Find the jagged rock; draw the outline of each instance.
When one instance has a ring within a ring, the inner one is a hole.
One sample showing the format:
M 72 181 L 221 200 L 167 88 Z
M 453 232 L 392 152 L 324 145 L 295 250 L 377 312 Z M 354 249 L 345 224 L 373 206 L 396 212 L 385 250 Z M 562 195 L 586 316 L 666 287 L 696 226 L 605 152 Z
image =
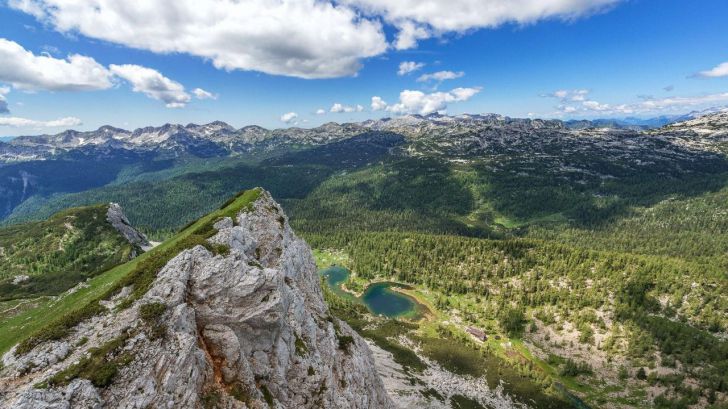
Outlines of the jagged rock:
M 77 340 L 86 337 L 90 340 L 83 348 L 101 345 L 127 331 L 134 335 L 125 341 L 123 352 L 135 358 L 120 369 L 112 384 L 105 388 L 94 388 L 102 408 L 197 407 L 213 398 L 221 408 L 389 408 L 393 406 L 376 371 L 371 353 L 363 340 L 344 323 L 330 316 L 322 296 L 317 272 L 310 248 L 292 232 L 281 207 L 264 191 L 250 211 L 241 211 L 234 220 L 227 218 L 214 223 L 218 232 L 210 241 L 231 247 L 227 255 L 216 255 L 201 246 L 185 250 L 169 261 L 158 274 L 149 291 L 129 309 L 109 313 L 80 324 L 66 342 L 76 346 Z M 83 393 L 69 394 L 67 389 L 34 390 L 31 385 L 44 380 L 75 362 L 87 352 L 82 350 L 43 371 L 26 375 L 14 373 L 15 362 L 8 362 L 16 387 L 0 389 L 0 405 L 58 408 L 73 407 L 72 396 L 80 396 L 92 403 L 95 395 L 84 386 Z M 162 302 L 166 308 L 159 321 L 164 333 L 163 339 L 154 339 L 139 314 L 140 306 Z M 25 356 L 35 356 L 48 345 L 42 343 Z
M 88 380 L 76 379 L 69 384 L 64 390 L 55 390 L 27 389 L 12 406 L 17 409 L 98 409 L 102 408 L 102 404 L 101 399 L 97 391 L 92 384 Z
M 116 203 L 110 203 L 107 212 L 107 220 L 129 243 L 146 251 L 152 247 L 146 236 L 131 226 L 120 205 Z
M 26 373 L 40 370 L 57 363 L 61 361 L 69 355 L 71 348 L 68 342 L 64 341 L 58 342 L 48 342 L 36 348 L 30 353 L 18 356 L 14 352 L 14 348 L 9 353 L 4 355 L 2 361 L 4 367 L 11 369 L 13 374 L 17 376 Z

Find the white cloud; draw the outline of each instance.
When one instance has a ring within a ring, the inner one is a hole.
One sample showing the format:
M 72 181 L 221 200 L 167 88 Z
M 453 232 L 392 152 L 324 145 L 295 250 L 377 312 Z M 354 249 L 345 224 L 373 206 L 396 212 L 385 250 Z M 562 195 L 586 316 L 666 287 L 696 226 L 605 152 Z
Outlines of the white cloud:
M 15 42 L 0 37 L 0 82 L 7 83 L 18 89 L 28 90 L 79 91 L 107 89 L 113 87 L 112 75 L 106 68 L 98 63 L 92 58 L 76 54 L 69 55 L 66 59 L 58 59 L 48 55 L 35 55 Z
M 728 76 L 728 62 L 725 62 L 713 68 L 705 71 L 701 71 L 698 76 L 709 78 L 725 77 Z
M 447 80 L 451 80 L 463 77 L 465 72 L 459 71 L 461 72 L 445 71 L 440 71 L 434 73 L 421 75 L 417 80 L 417 82 L 425 82 L 434 81 L 441 82 Z
M 16 117 L 0 117 L 0 126 L 37 128 L 59 128 L 77 126 L 82 124 L 82 122 L 79 118 L 71 117 L 67 117 L 49 121 L 42 121 Z
M 326 110 L 322 108 L 319 108 L 316 112 L 317 115 L 324 115 L 326 112 Z
M 596 101 L 590 100 L 585 100 L 587 101 L 583 101 L 582 105 L 585 109 L 595 111 L 605 111 L 610 109 L 610 108 L 609 104 L 603 104 Z
M 585 101 L 590 91 L 586 89 L 576 89 L 574 90 L 559 90 L 552 92 L 554 93 L 540 95 L 543 97 L 550 97 L 559 99 L 564 102 L 569 101 L 577 101 L 575 102 Z
M 298 114 L 294 112 L 290 112 L 283 114 L 280 118 L 281 121 L 287 124 L 289 124 L 293 122 L 298 118 Z
M 9 113 L 9 110 L 6 98 L 5 97 L 10 91 L 11 90 L 7 87 L 0 87 L 0 114 L 5 113 Z
M 209 99 L 216 100 L 218 97 L 218 95 L 207 91 L 203 89 L 199 88 L 196 88 L 192 91 L 196 98 L 202 100 Z
M 15 42 L 0 38 L 0 82 L 11 84 L 14 88 L 31 91 L 41 90 L 54 91 L 74 91 L 105 90 L 114 86 L 115 77 L 120 77 L 131 83 L 135 92 L 141 92 L 152 98 L 163 101 L 171 108 L 184 107 L 191 98 L 182 85 L 165 77 L 155 70 L 137 65 L 112 65 L 107 68 L 97 62 L 92 58 L 75 54 L 63 59 L 55 58 L 46 53 L 35 55 Z M 217 98 L 217 96 L 199 88 L 193 91 L 198 99 Z M 3 97 L 10 90 L 5 86 L 6 92 L 0 92 L 0 100 L 5 101 Z
M 562 104 L 557 107 L 557 114 L 608 115 L 622 115 L 672 113 L 681 113 L 697 107 L 705 107 L 718 105 L 728 103 L 728 92 L 723 93 L 718 93 L 693 96 L 682 96 L 663 98 L 646 97 L 642 101 L 635 103 L 625 103 L 614 105 L 600 102 L 588 99 L 581 101 L 575 101 L 577 104 Z
M 377 96 L 373 96 L 371 99 L 371 107 L 372 111 L 380 111 L 386 109 L 388 105 L 381 97 Z
M 551 18 L 570 20 L 602 11 L 624 0 L 445 0 L 341 0 L 346 4 L 355 6 L 373 16 L 382 16 L 388 22 L 398 28 L 399 32 L 395 47 L 399 49 L 413 48 L 418 40 L 450 33 L 464 33 L 471 30 L 485 28 L 493 28 L 508 23 L 523 25 Z
M 406 21 L 395 22 L 399 31 L 398 32 L 394 46 L 398 50 L 404 50 L 414 48 L 419 40 L 430 38 L 431 35 L 428 29 L 423 26 L 415 24 L 414 22 L 405 20 Z
M 117 65 L 112 65 L 108 68 L 116 75 L 128 81 L 132 86 L 132 91 L 142 93 L 151 98 L 165 102 L 167 108 L 179 108 L 183 107 L 191 100 L 191 96 L 185 92 L 184 88 L 181 84 L 166 77 L 154 69 L 131 64 Z
M 449 103 L 467 101 L 482 90 L 479 86 L 472 88 L 457 88 L 447 92 L 436 92 L 428 94 L 420 91 L 410 90 L 405 90 L 400 93 L 399 102 L 396 104 L 386 106 L 386 110 L 398 114 L 418 114 L 425 115 L 437 112 L 445 112 Z
M 674 97 L 655 99 L 651 99 L 643 101 L 637 104 L 637 108 L 643 110 L 658 110 L 679 107 L 692 107 L 700 105 L 728 103 L 728 92 L 723 93 L 705 94 L 705 95 L 682 97 Z
M 405 61 L 400 63 L 397 74 L 400 76 L 402 76 L 413 72 L 419 70 L 426 65 L 423 63 L 411 61 Z
M 332 113 L 343 113 L 360 112 L 364 110 L 363 106 L 359 105 L 353 106 L 343 105 L 339 103 L 334 103 L 330 109 L 331 114 Z
M 184 53 L 210 60 L 216 68 L 228 70 L 253 70 L 276 75 L 284 75 L 305 78 L 328 78 L 354 75 L 360 68 L 362 59 L 382 54 L 387 50 L 387 42 L 379 19 L 362 17 L 360 13 L 348 6 L 326 0 L 179 0 L 175 1 L 157 0 L 130 3 L 116 0 L 9 0 L 9 6 L 29 14 L 63 33 L 78 33 L 88 37 L 158 53 Z

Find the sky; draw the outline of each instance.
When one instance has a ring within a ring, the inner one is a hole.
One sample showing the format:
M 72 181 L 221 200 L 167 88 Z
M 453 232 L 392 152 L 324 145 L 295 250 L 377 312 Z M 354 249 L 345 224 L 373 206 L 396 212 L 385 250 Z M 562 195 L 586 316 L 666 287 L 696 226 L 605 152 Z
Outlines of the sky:
M 309 127 L 332 121 L 346 122 L 410 114 L 499 113 L 507 116 L 570 119 L 649 117 L 680 114 L 728 104 L 728 2 L 722 0 L 193 0 L 126 2 L 113 0 L 0 0 L 0 136 L 55 133 L 68 129 L 91 130 L 106 124 L 127 129 L 167 123 L 206 123 L 220 119 L 237 127 L 254 124 L 270 128 L 294 126 Z

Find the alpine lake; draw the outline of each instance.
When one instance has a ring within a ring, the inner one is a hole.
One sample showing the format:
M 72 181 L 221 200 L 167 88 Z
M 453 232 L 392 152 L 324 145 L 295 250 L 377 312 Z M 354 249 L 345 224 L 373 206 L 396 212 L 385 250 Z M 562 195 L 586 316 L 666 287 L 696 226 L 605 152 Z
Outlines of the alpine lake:
M 397 290 L 412 290 L 410 286 L 394 282 L 378 282 L 370 284 L 359 297 L 354 294 L 345 290 L 343 286 L 352 273 L 343 266 L 334 265 L 319 271 L 332 291 L 338 296 L 365 305 L 372 314 L 384 316 L 391 318 L 406 318 L 416 320 L 424 317 L 428 313 L 428 308 L 409 295 L 403 293 Z

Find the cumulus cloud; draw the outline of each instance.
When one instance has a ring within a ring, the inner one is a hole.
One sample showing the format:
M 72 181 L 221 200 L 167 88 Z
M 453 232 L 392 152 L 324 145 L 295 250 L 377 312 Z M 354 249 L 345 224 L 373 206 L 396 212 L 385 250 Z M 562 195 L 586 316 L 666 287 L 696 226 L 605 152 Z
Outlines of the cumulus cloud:
M 287 124 L 293 123 L 298 117 L 298 114 L 294 112 L 290 112 L 283 114 L 280 118 L 281 121 Z
M 426 39 L 431 36 L 430 31 L 426 28 L 411 21 L 400 21 L 394 24 L 396 24 L 399 30 L 394 45 L 397 50 L 404 50 L 414 48 L 419 40 Z
M 132 91 L 142 93 L 153 99 L 163 101 L 168 108 L 179 108 L 183 107 L 191 100 L 191 96 L 185 92 L 184 88 L 181 84 L 166 77 L 154 69 L 131 64 L 117 65 L 111 65 L 109 67 L 114 74 L 128 81 L 132 86 Z
M 697 75 L 701 77 L 707 78 L 728 77 L 728 62 L 723 62 L 725 63 L 720 64 L 712 69 L 699 72 Z
M 71 117 L 66 117 L 54 120 L 46 121 L 41 121 L 18 117 L 0 117 L 0 126 L 18 127 L 41 128 L 59 128 L 77 126 L 82 124 L 82 122 L 79 118 Z
M 605 10 L 624 0 L 439 0 L 341 0 L 346 4 L 356 7 L 372 16 L 381 16 L 389 23 L 397 27 L 399 31 L 395 45 L 399 50 L 415 47 L 418 40 L 443 35 L 449 33 L 464 33 L 471 30 L 485 28 L 493 28 L 508 23 L 523 25 L 551 18 L 571 20 Z
M 362 112 L 364 108 L 364 107 L 360 105 L 353 106 L 343 105 L 339 103 L 334 103 L 330 109 L 331 114 L 332 113 L 341 113 Z
M 141 92 L 152 98 L 163 101 L 171 108 L 184 107 L 191 98 L 182 85 L 164 76 L 156 70 L 136 65 L 110 65 L 108 69 L 90 57 L 74 54 L 64 59 L 55 58 L 47 54 L 36 55 L 14 42 L 0 38 L 0 82 L 8 83 L 17 89 L 32 91 L 79 91 L 104 90 L 113 87 L 116 77 L 122 78 L 131 83 L 135 92 Z M 193 92 L 198 99 L 216 98 L 217 96 L 197 87 Z M 10 89 L 4 88 L 7 92 L 0 92 L 0 106 L 5 106 L 0 112 L 7 112 L 7 102 L 4 97 Z
M 610 108 L 609 104 L 603 104 L 596 101 L 591 100 L 587 100 L 582 103 L 582 105 L 585 109 L 595 111 L 606 111 L 610 109 Z
M 400 76 L 402 76 L 413 72 L 419 70 L 425 66 L 425 64 L 420 62 L 408 61 L 400 62 L 397 74 Z
M 326 112 L 326 110 L 322 108 L 319 108 L 316 112 L 317 115 L 324 115 Z
M 17 43 L 0 37 L 0 82 L 11 84 L 14 88 L 26 90 L 75 91 L 100 90 L 113 87 L 112 76 L 108 69 L 98 63 L 92 58 L 76 54 L 69 55 L 66 59 L 60 59 L 47 55 L 36 55 L 27 50 Z
M 207 91 L 203 89 L 199 88 L 196 88 L 192 91 L 196 98 L 202 100 L 209 99 L 216 100 L 218 97 L 218 95 Z
M 465 72 L 459 71 L 461 72 L 445 71 L 440 71 L 435 73 L 425 74 L 421 75 L 417 80 L 417 82 L 427 82 L 431 81 L 442 82 L 446 80 L 451 80 L 463 77 Z
M 411 90 L 405 90 L 400 93 L 398 104 L 388 105 L 378 97 L 372 98 L 372 106 L 374 109 L 375 98 L 379 108 L 397 114 L 417 114 L 426 115 L 437 112 L 442 113 L 446 112 L 449 103 L 460 102 L 467 101 L 481 91 L 481 87 L 475 87 L 471 88 L 456 88 L 448 92 L 441 92 L 425 93 L 421 91 Z
M 602 104 L 588 98 L 590 91 L 586 89 L 575 89 L 571 90 L 561 89 L 547 94 L 543 94 L 540 96 L 558 99 L 560 103 L 556 108 L 560 114 L 573 114 L 579 112 L 593 111 L 594 112 L 608 111 L 612 108 L 607 104 Z
M 372 111 L 379 111 L 384 110 L 386 109 L 388 105 L 381 97 L 377 96 L 373 96 L 371 99 L 371 107 Z
M 541 97 L 546 97 L 557 98 L 563 102 L 570 101 L 575 101 L 577 102 L 586 100 L 588 95 L 591 91 L 584 89 L 567 90 L 561 89 L 548 94 L 542 94 Z
M 32 15 L 40 21 L 64 33 L 78 34 L 156 53 L 184 53 L 210 60 L 216 68 L 228 70 L 254 70 L 270 74 L 309 78 L 328 78 L 354 75 L 359 70 L 362 60 L 386 52 L 388 44 L 379 18 L 362 17 L 358 11 L 338 2 L 315 0 L 181 0 L 174 1 L 150 0 L 135 2 L 132 7 L 128 2 L 113 0 L 9 0 L 9 6 Z

